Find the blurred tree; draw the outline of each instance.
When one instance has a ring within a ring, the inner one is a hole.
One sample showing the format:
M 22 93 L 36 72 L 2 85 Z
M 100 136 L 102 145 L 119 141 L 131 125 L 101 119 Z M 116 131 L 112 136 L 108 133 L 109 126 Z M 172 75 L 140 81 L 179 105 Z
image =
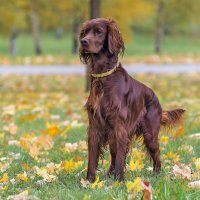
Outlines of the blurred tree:
M 142 21 L 152 14 L 154 10 L 154 5 L 148 0 L 139 0 L 141 1 L 135 0 L 125 0 L 127 1 L 121 0 L 112 0 L 106 1 L 108 0 L 102 0 L 102 11 L 102 17 L 108 18 L 112 18 L 116 19 L 118 23 L 123 36 L 125 40 L 125 41 L 129 41 L 133 38 L 132 35 L 132 25 L 139 22 L 142 23 Z
M 99 18 L 100 16 L 100 0 L 90 0 L 90 17 L 91 19 L 95 18 Z
M 191 1 L 185 0 L 152 0 L 152 2 L 156 8 L 157 12 L 156 13 L 155 19 L 156 29 L 155 52 L 157 53 L 161 53 L 162 49 L 162 42 L 164 35 L 166 32 L 166 30 L 171 30 L 183 25 L 187 27 L 192 21 L 197 21 L 199 13 L 200 13 L 200 0 Z
M 24 13 L 26 14 L 28 18 L 31 22 L 32 27 L 33 39 L 34 47 L 36 55 L 37 54 L 41 54 L 42 52 L 42 50 L 40 40 L 40 31 L 41 25 L 40 20 L 48 17 L 48 11 L 52 9 L 53 4 L 53 0 L 47 0 L 49 1 L 43 0 L 16 0 L 17 3 L 20 8 L 23 9 Z
M 57 27 L 65 29 L 72 30 L 72 52 L 73 54 L 77 54 L 78 52 L 78 44 L 79 30 L 81 25 L 88 17 L 89 0 L 84 0 L 84 7 L 83 5 L 83 1 L 81 0 L 57 0 L 55 3 L 55 10 L 54 8 L 55 13 L 53 14 L 57 15 L 56 20 Z
M 2 34 L 10 37 L 9 52 L 10 50 L 11 55 L 16 55 L 17 53 L 17 40 L 19 33 L 20 30 L 24 28 L 25 28 L 26 24 L 25 23 L 25 16 L 22 10 L 20 10 L 15 0 L 8 0 L 10 1 L 4 0 L 0 0 L 0 12 L 2 17 L 0 17 L 0 34 Z

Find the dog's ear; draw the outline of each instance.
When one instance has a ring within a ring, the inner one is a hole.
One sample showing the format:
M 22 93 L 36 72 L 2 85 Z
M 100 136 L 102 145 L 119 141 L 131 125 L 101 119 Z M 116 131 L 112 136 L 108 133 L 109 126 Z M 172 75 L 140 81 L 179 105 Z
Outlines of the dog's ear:
M 125 49 L 123 39 L 116 22 L 114 21 L 116 20 L 110 19 L 108 21 L 108 49 L 111 54 L 117 54 L 121 53 L 123 54 Z

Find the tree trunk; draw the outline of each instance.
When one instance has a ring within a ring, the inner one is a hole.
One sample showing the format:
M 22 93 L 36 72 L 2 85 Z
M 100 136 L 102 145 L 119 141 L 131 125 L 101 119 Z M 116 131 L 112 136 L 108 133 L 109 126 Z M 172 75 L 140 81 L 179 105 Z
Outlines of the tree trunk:
M 155 51 L 156 53 L 160 54 L 162 50 L 162 42 L 164 35 L 164 5 L 165 7 L 164 2 L 165 1 L 161 0 L 158 5 L 157 13 L 156 26 L 156 36 Z
M 100 4 L 101 0 L 90 0 L 90 18 L 92 19 L 101 17 L 100 16 Z M 89 91 L 90 87 L 90 81 L 89 70 L 87 66 L 86 75 L 86 91 Z
M 63 27 L 58 27 L 56 30 L 56 38 L 59 39 L 63 38 L 64 32 Z
M 90 0 L 90 17 L 91 19 L 95 18 L 99 18 L 100 16 L 100 0 Z
M 13 57 L 14 56 L 17 54 L 17 43 L 16 45 L 17 39 L 19 32 L 17 29 L 13 29 L 12 34 L 11 32 L 10 43 L 10 53 Z
M 38 56 L 39 55 L 42 53 L 40 42 L 40 20 L 38 15 L 33 9 L 32 11 L 32 23 L 33 35 L 33 39 L 35 52 Z
M 79 28 L 80 24 L 79 20 L 75 19 L 74 18 L 73 24 L 73 28 L 72 26 L 73 32 L 73 41 L 72 54 L 77 54 L 78 52 L 78 43 L 79 39 L 78 41 L 79 35 Z

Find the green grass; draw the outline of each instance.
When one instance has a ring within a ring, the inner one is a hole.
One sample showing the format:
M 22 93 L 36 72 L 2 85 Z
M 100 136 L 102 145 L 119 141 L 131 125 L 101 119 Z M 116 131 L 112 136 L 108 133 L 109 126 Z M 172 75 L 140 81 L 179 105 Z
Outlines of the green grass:
M 174 36 L 165 36 L 163 43 L 163 54 L 175 55 L 182 54 L 200 54 L 200 39 L 197 37 L 192 37 L 188 35 L 176 35 Z M 47 54 L 56 55 L 60 55 L 71 56 L 72 42 L 72 37 L 70 33 L 66 34 L 63 38 L 59 39 L 55 39 L 55 34 L 51 33 L 41 33 L 41 43 L 43 55 L 49 55 Z M 133 37 L 133 41 L 128 41 L 125 43 L 126 47 L 126 51 L 125 56 L 145 56 L 154 54 L 155 39 L 153 34 L 148 34 L 150 35 L 136 33 Z M 18 50 L 18 56 L 33 56 L 34 54 L 32 36 L 29 34 L 20 34 L 17 42 Z M 0 39 L 0 54 L 9 55 L 9 38 L 1 36 Z
M 1 76 L 0 81 L 0 180 L 4 173 L 8 173 L 10 179 L 16 179 L 18 174 L 27 171 L 29 181 L 16 181 L 15 185 L 9 181 L 3 185 L 0 182 L 0 198 L 5 199 L 10 195 L 15 195 L 25 190 L 29 190 L 30 199 L 37 197 L 40 199 L 99 199 L 130 199 L 133 192 L 127 192 L 126 183 L 119 186 L 113 186 L 113 179 L 106 180 L 106 174 L 109 163 L 109 155 L 107 149 L 105 156 L 106 164 L 102 165 L 101 160 L 99 163 L 100 172 L 98 174 L 99 178 L 106 181 L 104 186 L 100 189 L 83 188 L 80 183 L 81 178 L 86 178 L 86 171 L 81 172 L 87 165 L 87 152 L 77 150 L 70 153 L 62 152 L 66 142 L 74 143 L 86 139 L 87 117 L 83 107 L 86 98 L 88 94 L 84 94 L 84 79 L 80 76 L 58 76 Z M 180 75 L 164 75 L 142 74 L 135 77 L 154 89 L 159 98 L 164 109 L 168 109 L 176 107 L 183 107 L 187 109 L 185 124 L 186 134 L 177 138 L 162 129 L 161 134 L 169 137 L 169 142 L 166 146 L 161 143 L 163 162 L 162 171 L 160 175 L 156 176 L 146 169 L 152 165 L 147 158 L 144 161 L 145 168 L 140 171 L 126 171 L 126 181 L 133 181 L 138 176 L 145 180 L 150 181 L 153 189 L 153 199 L 165 200 L 168 199 L 182 200 L 191 199 L 199 199 L 200 193 L 187 187 L 189 181 L 174 176 L 172 172 L 174 161 L 163 156 L 169 152 L 173 152 L 180 156 L 180 162 L 185 164 L 191 167 L 193 174 L 198 174 L 192 180 L 198 180 L 200 175 L 197 172 L 193 158 L 200 158 L 200 151 L 199 140 L 189 139 L 189 135 L 195 133 L 200 132 L 200 95 L 198 91 L 200 90 L 200 74 Z M 38 160 L 31 157 L 28 150 L 22 148 L 22 146 L 11 146 L 7 144 L 11 140 L 15 140 L 19 141 L 23 136 L 27 136 L 34 132 L 36 137 L 42 135 L 41 130 L 47 129 L 46 122 L 57 123 L 60 128 L 64 128 L 62 123 L 67 120 L 72 124 L 75 119 L 84 124 L 80 127 L 75 126 L 71 128 L 67 134 L 60 134 L 53 138 L 54 144 L 52 148 L 48 150 L 42 150 Z M 37 181 L 42 179 L 34 173 L 34 166 L 45 167 L 49 162 L 57 163 L 71 159 L 75 160 L 80 159 L 84 163 L 74 171 L 69 171 L 63 170 L 55 174 L 57 178 L 55 182 L 38 185 Z M 14 122 L 18 127 L 18 133 L 13 135 L 4 128 Z M 179 149 L 183 145 L 189 145 L 193 147 L 193 154 Z M 14 106 L 15 110 L 14 115 L 4 114 L 7 106 Z M 22 117 L 34 114 L 36 119 L 30 120 L 26 117 L 23 121 Z M 7 169 L 2 171 L 1 164 L 9 163 Z M 134 146 L 141 150 L 144 149 L 135 141 Z M 25 162 L 30 168 L 27 170 L 21 165 Z M 59 119 L 52 119 L 51 115 L 60 115 Z M 136 199 L 140 199 L 143 192 L 139 192 Z M 1 191 L 1 186 L 7 186 L 7 188 Z M 126 162 L 129 164 L 130 154 Z M 36 177 L 29 178 L 34 175 Z M 33 110 L 38 109 L 38 111 Z

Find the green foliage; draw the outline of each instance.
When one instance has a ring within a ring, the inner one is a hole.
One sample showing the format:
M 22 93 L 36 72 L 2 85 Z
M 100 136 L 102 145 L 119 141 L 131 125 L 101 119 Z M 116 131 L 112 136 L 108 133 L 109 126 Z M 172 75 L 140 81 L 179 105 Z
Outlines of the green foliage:
M 108 18 L 112 18 L 116 19 L 119 24 L 122 33 L 125 39 L 129 41 L 132 37 L 132 32 L 131 27 L 134 23 L 138 22 L 142 22 L 144 20 L 152 14 L 154 10 L 154 8 L 152 4 L 146 0 L 139 0 L 141 1 L 133 0 L 126 0 L 128 1 L 121 0 L 113 0 L 105 1 L 107 0 L 102 0 L 102 8 L 101 6 L 102 12 L 102 17 Z
M 4 0 L 0 0 L 0 11 L 1 15 L 0 20 L 0 34 L 10 34 L 14 29 L 19 28 L 25 28 L 26 25 L 25 20 L 25 16 L 23 10 L 21 10 L 18 6 L 18 2 L 14 0 L 8 0 L 10 1 Z

